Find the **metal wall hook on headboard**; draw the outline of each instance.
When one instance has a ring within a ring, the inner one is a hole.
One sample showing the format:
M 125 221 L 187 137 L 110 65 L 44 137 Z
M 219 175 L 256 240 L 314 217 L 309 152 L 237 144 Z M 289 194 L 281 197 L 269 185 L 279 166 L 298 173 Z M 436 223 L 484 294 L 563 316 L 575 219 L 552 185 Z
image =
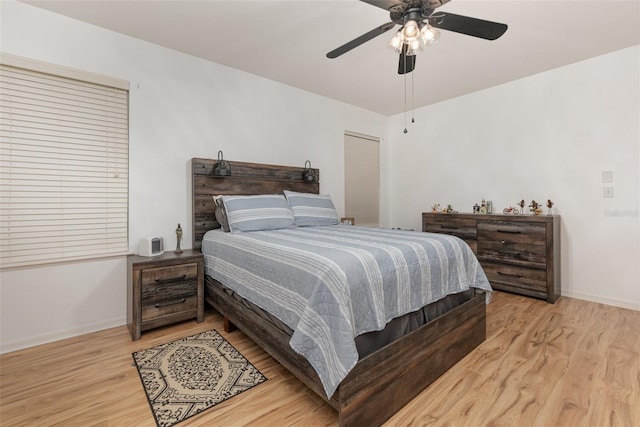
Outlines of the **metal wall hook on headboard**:
M 231 167 L 229 163 L 223 159 L 223 154 L 222 150 L 219 150 L 218 155 L 218 160 L 215 164 L 213 168 L 213 176 L 231 176 Z
M 308 159 L 305 163 L 305 168 L 303 172 L 302 176 L 305 181 L 312 182 L 317 182 L 317 177 L 315 173 L 311 167 L 311 163 Z

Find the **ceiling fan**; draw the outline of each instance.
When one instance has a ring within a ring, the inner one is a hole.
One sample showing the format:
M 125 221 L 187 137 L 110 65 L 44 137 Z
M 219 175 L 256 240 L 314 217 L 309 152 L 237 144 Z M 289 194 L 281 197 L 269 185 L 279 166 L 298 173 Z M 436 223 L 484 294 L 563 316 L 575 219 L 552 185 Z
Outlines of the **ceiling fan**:
M 327 53 L 327 58 L 335 58 L 388 31 L 398 25 L 402 26 L 391 41 L 390 46 L 399 53 L 398 75 L 409 73 L 415 69 L 416 54 L 426 46 L 433 44 L 439 36 L 438 28 L 488 40 L 495 40 L 507 31 L 507 25 L 490 21 L 443 12 L 434 12 L 438 8 L 451 0 L 360 0 L 389 11 L 391 22 L 386 23 Z

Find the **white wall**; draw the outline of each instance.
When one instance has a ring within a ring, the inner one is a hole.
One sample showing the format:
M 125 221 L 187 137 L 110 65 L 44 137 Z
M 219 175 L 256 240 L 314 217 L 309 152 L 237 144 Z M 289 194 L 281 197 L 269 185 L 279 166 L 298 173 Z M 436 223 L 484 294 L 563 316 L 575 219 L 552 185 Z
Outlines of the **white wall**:
M 139 237 L 147 235 L 162 235 L 168 248 L 175 247 L 175 228 L 180 222 L 184 232 L 183 249 L 191 246 L 191 211 L 189 163 L 192 157 L 216 158 L 218 150 L 222 150 L 227 160 L 302 166 L 308 158 L 313 166 L 321 169 L 321 191 L 331 194 L 340 214 L 344 211 L 343 135 L 345 130 L 381 137 L 385 137 L 388 121 L 386 117 L 258 77 L 115 33 L 17 2 L 1 1 L 1 48 L 3 52 L 120 78 L 130 81 L 130 182 L 129 235 L 131 252 L 137 252 Z M 125 323 L 126 311 L 126 262 L 124 257 L 90 262 L 60 264 L 37 268 L 14 269 L 0 272 L 0 351 L 4 352 Z M 387 153 L 384 140 L 380 151 Z M 382 211 L 383 222 L 389 213 Z M 387 168 L 383 165 L 383 182 Z
M 470 212 L 474 203 L 491 199 L 499 210 L 520 200 L 544 202 L 549 199 L 555 202 L 553 212 L 562 215 L 561 267 L 563 295 L 640 310 L 640 217 L 639 213 L 640 175 L 640 45 L 575 64 L 417 110 L 415 123 L 403 134 L 404 120 L 402 115 L 393 116 L 389 126 L 389 146 L 393 146 L 390 162 L 389 204 L 394 206 L 389 224 L 405 228 L 421 229 L 420 212 L 427 211 L 435 203 L 450 204 L 460 212 Z M 613 171 L 614 199 L 604 199 L 601 172 L 607 170 Z M 428 90 L 428 86 L 423 83 L 419 86 Z
M 140 236 L 162 234 L 169 249 L 175 244 L 175 229 L 178 221 L 190 237 L 191 200 L 188 164 L 191 157 L 215 157 L 220 148 L 230 160 L 302 166 L 307 158 L 321 170 L 321 191 L 331 193 L 340 213 L 344 210 L 343 132 L 347 130 L 381 137 L 381 223 L 385 226 L 420 229 L 420 213 L 437 201 L 467 212 L 482 196 L 494 200 L 498 208 L 522 199 L 554 200 L 563 220 L 562 262 L 563 294 L 640 310 L 639 236 L 639 93 L 638 48 L 629 49 L 418 110 L 415 122 L 404 135 L 402 115 L 389 118 L 99 28 L 13 1 L 0 1 L 0 48 L 3 52 L 130 80 L 130 249 L 135 253 Z M 125 323 L 126 262 L 123 258 L 0 271 L 0 352 L 4 352 Z M 601 170 L 614 170 L 615 199 L 602 199 Z M 191 246 L 188 236 L 182 247 Z

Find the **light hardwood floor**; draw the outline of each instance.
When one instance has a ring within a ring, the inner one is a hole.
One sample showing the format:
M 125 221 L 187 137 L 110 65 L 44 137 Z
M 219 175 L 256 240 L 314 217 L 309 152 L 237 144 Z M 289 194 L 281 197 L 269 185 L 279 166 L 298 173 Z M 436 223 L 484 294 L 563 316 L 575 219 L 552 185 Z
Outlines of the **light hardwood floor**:
M 384 425 L 389 426 L 623 426 L 640 427 L 640 312 L 562 297 L 555 305 L 524 297 L 497 292 L 488 307 L 487 340 L 429 387 Z M 0 422 L 1 426 L 155 426 L 154 421 L 131 356 L 133 352 L 214 327 L 248 358 L 270 380 L 182 423 L 177 426 L 333 426 L 338 422 L 335 412 L 240 332 L 224 333 L 218 313 L 208 310 L 204 323 L 188 322 L 144 333 L 139 341 L 132 342 L 124 326 L 10 353 L 0 356 Z

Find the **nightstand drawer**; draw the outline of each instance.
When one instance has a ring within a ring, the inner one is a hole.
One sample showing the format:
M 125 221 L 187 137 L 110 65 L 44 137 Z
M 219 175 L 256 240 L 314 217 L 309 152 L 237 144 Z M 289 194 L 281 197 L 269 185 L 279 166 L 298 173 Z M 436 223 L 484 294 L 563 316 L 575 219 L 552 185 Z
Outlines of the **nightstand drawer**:
M 149 284 L 157 285 L 168 284 L 188 280 L 195 280 L 198 276 L 198 267 L 197 263 L 188 264 L 171 266 L 146 269 L 142 271 L 141 278 L 142 286 L 151 285 Z
M 546 227 L 545 223 L 527 222 L 491 221 L 478 221 L 478 238 L 483 240 L 519 244 L 539 245 L 544 246 L 546 243 Z
M 158 286 L 153 285 L 147 286 L 142 293 L 141 321 L 144 322 L 153 320 L 173 314 L 197 309 L 197 281 Z

